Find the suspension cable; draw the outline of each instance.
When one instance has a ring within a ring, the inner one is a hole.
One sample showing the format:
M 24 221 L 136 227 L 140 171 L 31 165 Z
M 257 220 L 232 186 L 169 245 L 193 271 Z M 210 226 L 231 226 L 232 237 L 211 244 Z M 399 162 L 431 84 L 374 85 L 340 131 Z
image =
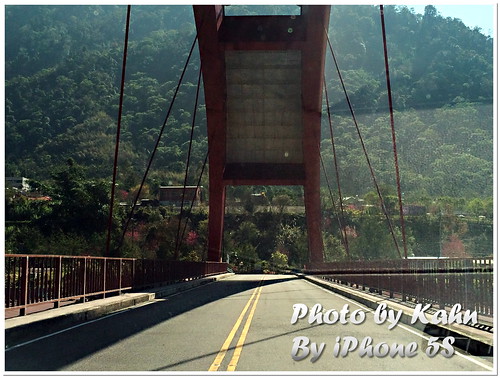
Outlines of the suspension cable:
M 330 106 L 327 88 L 326 82 L 326 78 L 324 76 L 324 84 L 325 98 L 327 109 L 331 142 L 333 157 L 334 161 L 334 165 L 336 176 L 337 186 L 339 198 L 340 215 L 339 220 L 341 229 L 341 233 L 344 244 L 348 258 L 350 256 L 347 236 L 345 228 L 345 217 L 341 187 L 340 182 L 340 177 L 339 173 L 337 156 L 336 152 L 332 121 L 331 117 Z M 326 171 L 325 174 L 326 177 Z
M 381 207 L 386 219 L 396 248 L 400 258 L 401 258 L 401 252 L 395 234 L 394 228 L 391 221 L 389 216 L 378 184 L 376 178 L 375 173 L 373 168 L 358 124 L 355 115 L 349 96 L 347 92 L 343 78 L 341 73 L 339 67 L 331 42 L 328 35 L 328 32 L 325 27 L 325 31 L 330 51 L 333 58 L 334 62 L 343 90 L 354 124 L 356 128 L 359 139 L 370 171 L 371 176 L 379 198 Z
M 207 148 L 207 150 L 203 165 L 196 185 L 196 190 L 194 193 L 192 198 L 190 207 L 188 211 L 187 216 L 189 216 L 192 212 L 196 198 L 196 194 L 198 189 L 201 185 L 202 178 L 207 165 L 209 158 L 210 146 L 208 143 Z M 187 227 L 187 222 L 185 222 L 184 225 L 180 240 L 183 240 Z M 213 135 L 215 134 L 215 131 L 211 131 L 213 132 L 209 135 L 207 135 L 207 140 L 209 140 L 213 139 Z M 205 247 L 205 251 L 206 253 L 206 249 Z
M 183 70 L 181 74 L 171 102 L 167 113 L 153 149 L 151 153 L 149 161 L 141 183 L 138 191 L 134 200 L 133 205 L 126 222 L 124 228 L 121 239 L 118 249 L 122 246 L 128 226 L 130 222 L 134 212 L 137 205 L 137 202 L 143 187 L 151 166 L 162 136 L 168 120 L 170 116 L 171 112 L 186 71 L 194 49 L 197 39 L 197 35 L 196 35 L 191 46 L 190 51 L 186 60 Z
M 398 197 L 401 228 L 405 260 L 408 256 L 405 225 L 403 210 L 401 188 L 399 168 L 398 159 L 394 119 L 392 97 L 389 69 L 388 53 L 387 46 L 385 24 L 383 5 L 380 5 L 380 10 L 382 34 L 384 51 L 386 80 L 388 96 L 388 102 L 390 114 L 390 120 L 392 136 L 394 159 L 396 177 Z
M 194 206 L 194 203 L 196 199 L 196 195 L 198 188 L 200 188 L 203 175 L 206 168 L 208 162 L 210 149 L 210 145 L 208 143 L 207 148 L 207 150 L 203 165 L 196 185 L 196 190 L 194 193 L 192 198 L 190 207 L 187 214 L 188 217 L 191 213 Z M 187 222 L 185 222 L 184 225 L 180 240 L 183 240 L 187 227 Z M 207 134 L 207 140 L 211 140 L 212 139 L 214 134 L 216 133 L 213 130 L 209 137 Z M 205 251 L 206 253 L 206 249 L 205 247 Z
M 201 79 L 201 65 L 199 70 L 195 101 L 194 106 L 189 144 L 186 161 L 186 164 L 184 180 L 180 212 L 179 216 L 174 255 L 174 259 L 177 260 L 179 256 L 180 241 L 179 240 L 184 204 L 187 183 L 189 167 L 190 163 L 192 147 L 194 131 L 197 111 L 199 96 Z M 186 222 L 187 225 L 187 219 Z
M 333 194 L 333 193 L 328 177 L 323 158 L 320 151 L 320 160 L 323 172 L 328 189 L 331 202 L 332 202 L 333 208 L 335 212 L 337 220 L 339 224 L 339 228 L 341 233 L 342 243 L 346 252 L 348 258 L 350 257 L 349 252 L 349 250 L 347 244 L 347 236 L 344 232 L 343 230 L 343 226 L 335 201 Z
M 192 198 L 189 210 L 188 211 L 187 216 L 189 216 L 192 212 L 193 206 L 194 208 L 194 203 L 196 199 L 196 194 L 201 185 L 201 181 L 204 173 L 205 168 L 207 164 L 209 154 L 208 149 L 207 151 L 202 168 L 201 172 L 199 176 L 195 191 Z M 184 225 L 181 235 L 180 240 L 183 240 L 187 227 L 187 222 L 185 222 Z
M 110 252 L 110 246 L 112 226 L 113 212 L 117 171 L 119 149 L 123 103 L 126 68 L 130 23 L 131 5 L 127 5 L 127 10 L 125 34 L 122 69 L 120 93 L 118 114 L 117 129 L 115 147 L 113 170 L 113 174 L 111 192 L 111 197 L 110 201 L 108 222 L 106 246 L 105 256 L 109 256 Z

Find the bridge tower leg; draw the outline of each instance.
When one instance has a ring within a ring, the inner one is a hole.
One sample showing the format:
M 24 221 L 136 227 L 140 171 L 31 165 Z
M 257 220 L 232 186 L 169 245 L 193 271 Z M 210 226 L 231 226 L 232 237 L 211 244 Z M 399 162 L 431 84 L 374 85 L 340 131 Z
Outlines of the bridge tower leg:
M 308 157 L 305 163 L 304 202 L 306 215 L 309 258 L 310 262 L 323 262 L 323 242 L 321 228 L 321 221 L 322 217 L 321 210 L 320 185 L 320 168 L 319 145 L 312 143 L 315 139 L 310 136 L 304 138 L 303 143 L 304 152 Z M 312 113 L 304 113 L 304 119 L 310 127 L 305 127 L 305 133 L 313 133 L 313 128 L 320 128 L 321 117 L 311 112 Z
M 226 157 L 226 106 L 224 53 L 218 41 L 218 30 L 223 13 L 223 7 L 219 5 L 194 6 L 194 13 L 198 34 L 198 41 L 202 65 L 207 121 L 207 134 L 209 149 L 209 201 L 208 248 L 207 261 L 221 261 L 225 204 L 225 185 L 223 181 L 223 175 Z
M 210 158 L 209 173 L 209 219 L 208 230 L 209 232 L 207 261 L 222 261 L 221 250 L 222 252 L 223 231 L 225 208 L 225 195 L 226 191 L 225 186 L 222 180 L 223 164 L 221 164 L 221 153 L 212 153 Z
M 310 262 L 323 262 L 323 246 L 321 230 L 320 183 L 320 156 L 322 87 L 326 46 L 326 32 L 329 22 L 330 6 L 301 6 L 301 15 L 279 16 L 226 16 L 222 5 L 198 5 L 193 7 L 198 36 L 205 95 L 209 152 L 209 240 L 208 261 L 221 261 L 226 185 L 303 185 L 307 224 Z
M 324 68 L 326 49 L 326 32 L 329 24 L 330 6 L 310 6 L 305 9 L 308 19 L 306 40 L 311 42 L 302 46 L 302 104 L 304 165 L 305 171 L 304 194 L 308 237 L 309 257 L 310 262 L 323 262 L 323 243 L 321 227 L 320 172 L 321 111 L 322 107 L 322 94 L 324 75 Z

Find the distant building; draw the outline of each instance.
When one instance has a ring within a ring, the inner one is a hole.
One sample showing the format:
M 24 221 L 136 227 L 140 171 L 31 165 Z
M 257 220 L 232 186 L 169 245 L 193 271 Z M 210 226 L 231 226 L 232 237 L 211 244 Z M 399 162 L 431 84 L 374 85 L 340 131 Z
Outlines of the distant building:
M 52 197 L 48 196 L 30 196 L 26 198 L 31 201 L 52 201 Z
M 22 191 L 28 191 L 30 190 L 29 179 L 24 177 L 6 177 L 5 180 L 5 186 L 8 188 L 16 188 Z
M 181 206 L 184 186 L 160 186 L 159 191 L 159 199 L 160 205 L 166 205 Z M 194 195 L 195 199 L 194 204 L 195 206 L 200 205 L 203 201 L 203 187 L 191 186 L 186 186 L 185 189 L 184 204 L 190 204 Z
M 360 196 L 357 195 L 355 196 L 343 197 L 343 203 L 346 209 L 353 211 L 358 210 L 363 210 L 365 206 L 364 199 L 358 197 Z
M 138 206 L 151 206 L 155 207 L 159 206 L 159 200 L 154 199 L 140 199 L 142 200 L 138 201 Z
M 425 206 L 417 205 L 404 205 L 403 208 L 403 214 L 406 215 L 425 215 L 426 213 L 426 208 Z
M 257 205 L 268 205 L 269 203 L 269 201 L 266 196 L 265 192 L 260 192 L 262 193 L 255 193 L 251 194 L 251 198 L 252 202 L 253 203 Z

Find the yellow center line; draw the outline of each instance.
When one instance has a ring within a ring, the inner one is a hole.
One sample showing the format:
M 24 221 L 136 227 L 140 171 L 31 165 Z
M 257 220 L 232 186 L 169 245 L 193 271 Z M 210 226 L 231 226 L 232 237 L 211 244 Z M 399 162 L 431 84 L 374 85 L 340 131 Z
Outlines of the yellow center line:
M 211 365 L 208 371 L 217 371 L 219 368 L 236 333 L 239 328 L 242 321 L 252 301 L 259 289 L 262 279 L 261 280 L 257 288 L 253 292 L 250 298 L 243 309 L 240 315 L 229 334 L 227 337 L 215 359 Z
M 262 286 L 260 286 L 256 297 L 242 332 L 238 341 L 232 358 L 228 366 L 227 371 L 235 371 L 237 364 L 239 360 L 244 343 L 250 327 L 259 298 L 262 290 Z

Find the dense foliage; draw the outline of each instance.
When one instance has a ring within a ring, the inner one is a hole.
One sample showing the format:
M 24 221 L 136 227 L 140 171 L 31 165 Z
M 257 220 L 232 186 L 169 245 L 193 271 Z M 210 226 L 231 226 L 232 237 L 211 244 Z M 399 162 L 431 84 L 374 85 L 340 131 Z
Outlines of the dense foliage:
M 39 214 L 32 204 L 22 204 L 36 214 L 31 217 L 7 213 L 7 221 L 46 220 L 40 232 L 56 236 L 77 234 L 87 240 L 104 230 L 75 230 L 71 218 L 66 222 L 62 211 L 83 216 L 104 216 L 107 205 L 105 199 L 111 175 L 117 116 L 126 6 L 5 6 L 5 100 L 6 176 L 25 176 L 47 186 L 46 194 L 60 195 L 44 214 Z M 474 200 L 482 210 L 480 216 L 491 214 L 493 188 L 493 40 L 478 29 L 470 30 L 459 19 L 443 18 L 429 5 L 422 16 L 404 6 L 386 6 L 385 12 L 400 165 L 405 203 L 430 203 L 448 197 L 455 198 L 455 212 L 470 210 Z M 191 6 L 133 6 L 118 174 L 118 187 L 123 200 L 138 187 L 195 34 Z M 332 6 L 329 35 L 378 180 L 383 184 L 394 187 L 394 171 L 379 13 L 376 6 L 339 6 Z M 145 196 L 154 196 L 160 184 L 182 184 L 191 125 L 199 65 L 196 49 L 156 155 Z M 326 74 L 342 188 L 346 196 L 366 196 L 374 188 L 331 56 L 327 54 Z M 252 245 L 259 257 L 268 260 L 276 249 L 289 243 L 288 260 L 296 264 L 301 262 L 299 249 L 304 246 L 304 235 L 295 233 L 298 223 L 279 222 L 266 250 L 250 242 L 238 243 L 238 234 L 231 240 L 249 253 Z M 189 183 L 195 184 L 207 151 L 204 104 L 202 99 L 197 109 Z M 334 187 L 333 158 L 328 121 L 325 110 L 321 149 L 331 182 Z M 61 208 L 65 194 L 63 173 L 83 187 L 67 188 L 73 194 L 95 196 L 79 198 L 73 206 L 88 204 L 88 209 Z M 285 193 L 293 203 L 301 201 L 300 189 L 254 188 L 266 191 L 270 200 Z M 290 7 L 242 6 L 236 11 L 248 14 L 261 10 L 271 13 L 287 13 Z M 155 247 L 159 257 L 170 257 L 171 248 L 164 236 Z M 76 177 L 65 163 L 68 159 L 85 168 L 85 176 Z M 377 234 L 376 225 L 353 219 L 351 226 L 371 228 Z M 154 218 L 168 229 L 168 214 L 160 214 Z M 228 193 L 243 199 L 249 192 L 235 188 Z M 338 240 L 327 239 L 330 244 L 338 246 Z M 150 241 L 154 239 L 154 232 L 148 229 Z M 197 220 L 192 227 L 204 225 Z M 247 220 L 257 226 L 258 220 Z M 30 248 L 14 248 L 21 252 Z

